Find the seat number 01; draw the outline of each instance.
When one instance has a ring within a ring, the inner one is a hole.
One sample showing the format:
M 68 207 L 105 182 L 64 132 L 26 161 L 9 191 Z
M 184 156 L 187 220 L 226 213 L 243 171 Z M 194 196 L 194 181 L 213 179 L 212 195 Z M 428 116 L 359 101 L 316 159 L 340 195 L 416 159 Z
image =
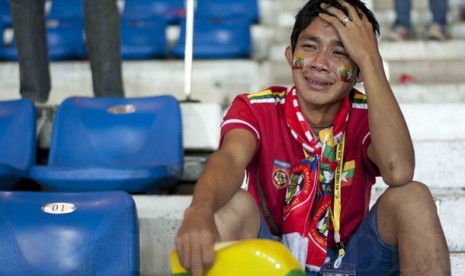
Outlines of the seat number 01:
M 75 205 L 71 203 L 55 202 L 57 203 L 50 203 L 43 205 L 41 209 L 45 212 L 51 214 L 66 214 L 74 212 L 77 209 Z

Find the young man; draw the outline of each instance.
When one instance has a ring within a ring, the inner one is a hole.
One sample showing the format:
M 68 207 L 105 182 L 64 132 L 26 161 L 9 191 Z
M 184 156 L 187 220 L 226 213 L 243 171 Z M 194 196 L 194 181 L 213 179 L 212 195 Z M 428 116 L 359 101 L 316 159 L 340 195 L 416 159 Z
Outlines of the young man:
M 385 76 L 377 43 L 378 25 L 372 13 L 358 0 L 310 0 L 297 15 L 291 38 L 291 46 L 287 47 L 285 54 L 291 68 L 295 86 L 289 88 L 273 87 L 259 93 L 239 95 L 234 101 L 223 121 L 220 149 L 209 158 L 204 171 L 196 185 L 192 203 L 187 209 L 176 239 L 176 247 L 181 263 L 193 275 L 200 275 L 214 263 L 214 242 L 255 238 L 273 238 L 282 240 L 311 275 L 329 262 L 332 268 L 348 267 L 356 271 L 357 275 L 410 275 L 450 275 L 449 255 L 445 239 L 430 191 L 424 184 L 412 181 L 414 169 L 414 149 L 405 121 Z M 369 212 L 370 189 L 379 174 L 389 187 Z M 363 78 L 366 96 L 352 87 Z M 245 177 L 248 185 L 247 191 L 240 189 Z

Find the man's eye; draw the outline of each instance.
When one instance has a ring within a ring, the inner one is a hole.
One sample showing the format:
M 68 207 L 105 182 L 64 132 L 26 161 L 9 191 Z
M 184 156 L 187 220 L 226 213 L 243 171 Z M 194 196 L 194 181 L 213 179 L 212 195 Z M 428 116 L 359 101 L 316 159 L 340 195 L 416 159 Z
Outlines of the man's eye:
M 313 45 L 309 44 L 304 44 L 303 47 L 305 49 L 315 49 L 317 48 Z
M 334 52 L 335 55 L 341 57 L 348 57 L 348 54 L 345 52 Z

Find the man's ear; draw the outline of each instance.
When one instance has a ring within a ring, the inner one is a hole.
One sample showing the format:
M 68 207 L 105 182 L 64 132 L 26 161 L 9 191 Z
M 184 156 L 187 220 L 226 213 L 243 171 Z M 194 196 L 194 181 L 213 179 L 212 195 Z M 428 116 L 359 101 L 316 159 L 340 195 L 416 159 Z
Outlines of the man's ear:
M 358 73 L 356 79 L 356 83 L 362 83 L 363 81 L 363 76 L 360 70 L 361 69 L 358 69 Z
M 292 49 L 290 45 L 288 45 L 285 50 L 285 56 L 287 60 L 290 67 L 292 68 L 293 66 L 293 60 Z

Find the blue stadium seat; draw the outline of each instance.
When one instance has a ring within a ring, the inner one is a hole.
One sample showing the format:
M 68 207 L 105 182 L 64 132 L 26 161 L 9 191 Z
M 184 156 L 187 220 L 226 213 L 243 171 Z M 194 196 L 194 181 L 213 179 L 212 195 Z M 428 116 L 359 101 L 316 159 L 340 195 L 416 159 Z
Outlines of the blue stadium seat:
M 47 34 L 48 54 L 50 60 L 70 60 L 83 58 L 87 54 L 84 38 L 84 24 L 82 19 L 57 20 L 49 19 L 47 22 Z
M 14 34 L 12 26 L 12 21 L 10 5 L 10 0 L 0 0 L 0 56 L 0 60 L 10 60 L 17 61 L 17 56 L 16 49 L 14 39 Z
M 0 192 L 0 275 L 139 275 L 139 246 L 138 219 L 134 201 L 130 195 L 120 191 L 77 193 L 34 192 Z
M 227 0 L 203 0 L 197 1 L 196 12 L 196 17 L 206 18 L 213 19 L 236 18 L 244 18 L 248 19 L 252 23 L 258 23 L 259 19 L 259 9 L 257 0 L 233 0 L 235 1 Z
M 47 38 L 49 57 L 50 60 L 60 60 L 79 59 L 83 57 L 87 54 L 84 37 L 84 25 L 83 0 L 52 0 L 50 8 L 46 16 L 47 32 Z
M 157 192 L 176 183 L 182 177 L 183 163 L 182 126 L 179 102 L 173 96 L 167 95 L 158 96 L 131 98 L 112 98 L 72 97 L 63 101 L 56 112 L 53 124 L 48 162 L 47 166 L 33 166 L 30 171 L 31 178 L 51 190 L 58 191 L 81 191 L 122 190 L 133 193 L 146 193 Z
M 249 58 L 252 52 L 251 39 L 251 26 L 249 20 L 239 19 L 223 19 L 213 20 L 202 18 L 196 18 L 194 22 L 193 49 L 193 57 L 200 59 L 217 59 L 240 58 Z M 184 20 L 181 25 L 180 38 L 171 50 L 172 55 L 178 58 L 184 58 L 186 25 Z
M 27 178 L 30 167 L 36 162 L 36 116 L 34 104 L 31 100 L 24 98 L 24 99 L 5 101 L 0 101 L 0 190 L 6 190 L 12 188 L 23 178 Z
M 166 21 L 159 17 L 143 19 L 129 18 L 126 16 L 121 16 L 121 52 L 123 60 L 151 59 L 154 58 L 166 58 L 168 51 L 168 44 L 166 36 L 166 29 L 167 25 Z
M 58 60 L 65 60 L 80 59 L 84 57 L 87 53 L 84 40 L 84 29 L 82 0 L 52 0 L 50 8 L 47 12 L 46 16 L 47 32 L 47 39 L 49 59 L 53 61 Z M 11 16 L 9 20 L 0 21 L 0 34 L 4 38 L 0 47 L 0 59 L 14 61 L 18 60 L 15 40 L 11 20 Z M 6 36 L 6 32 L 12 33 L 13 35 Z
M 12 20 L 11 16 L 10 1 L 11 0 L 0 0 L 0 24 L 11 24 Z
M 78 19 L 82 19 L 84 15 L 83 12 L 84 11 L 83 4 L 83 0 L 50 0 L 50 9 L 47 14 L 47 19 L 61 20 Z
M 125 0 L 123 12 L 123 16 L 128 16 L 132 18 L 143 19 L 151 18 L 156 17 L 160 17 L 164 19 L 168 24 L 178 24 L 181 18 L 185 17 L 185 9 L 184 0 Z

